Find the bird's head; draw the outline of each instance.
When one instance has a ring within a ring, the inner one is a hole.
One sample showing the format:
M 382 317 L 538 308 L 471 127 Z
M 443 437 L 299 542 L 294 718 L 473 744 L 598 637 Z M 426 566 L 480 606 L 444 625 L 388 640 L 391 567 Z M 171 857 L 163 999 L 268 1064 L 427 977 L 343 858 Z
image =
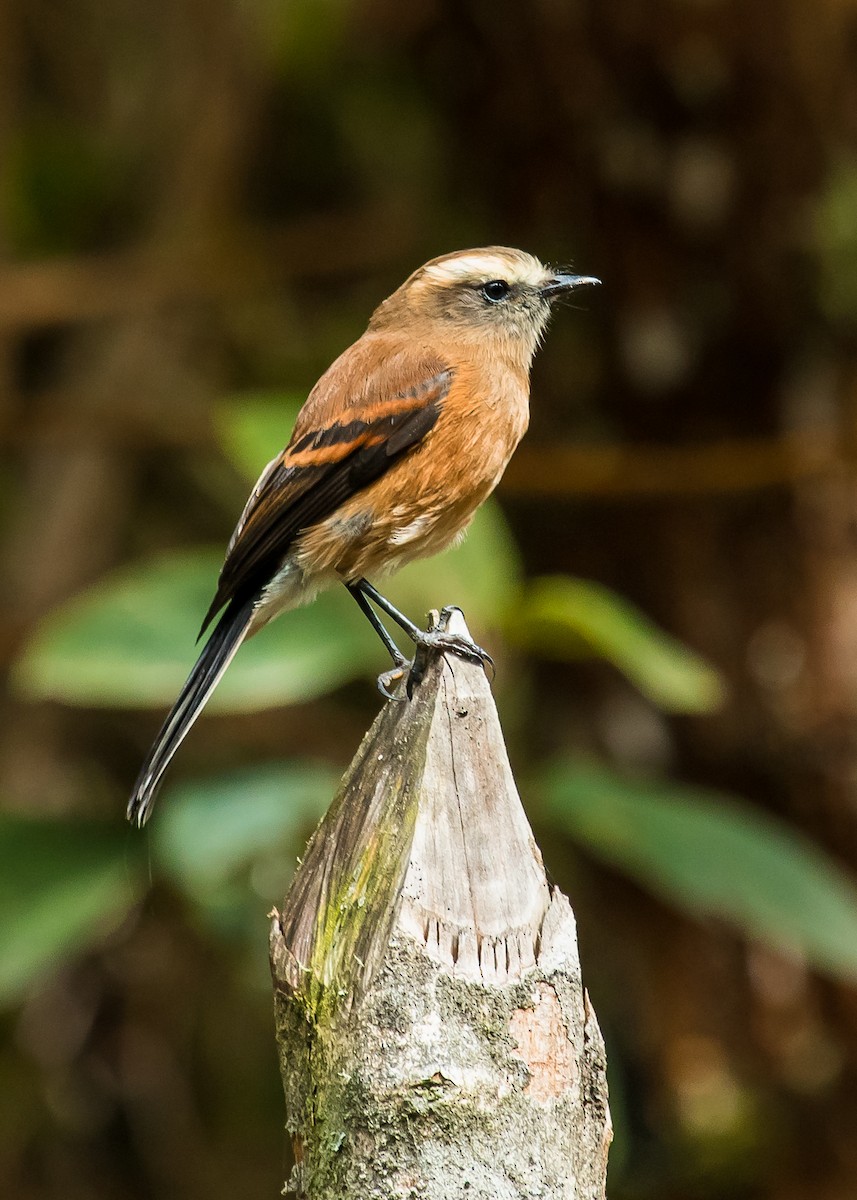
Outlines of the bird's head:
M 555 302 L 578 289 L 599 284 L 599 279 L 550 269 L 533 256 L 513 248 L 491 247 L 461 251 L 435 258 L 414 272 L 373 314 L 369 329 L 386 330 L 407 324 L 413 326 L 415 334 L 423 332 L 484 345 L 488 350 L 505 350 L 528 366 L 543 334 Z

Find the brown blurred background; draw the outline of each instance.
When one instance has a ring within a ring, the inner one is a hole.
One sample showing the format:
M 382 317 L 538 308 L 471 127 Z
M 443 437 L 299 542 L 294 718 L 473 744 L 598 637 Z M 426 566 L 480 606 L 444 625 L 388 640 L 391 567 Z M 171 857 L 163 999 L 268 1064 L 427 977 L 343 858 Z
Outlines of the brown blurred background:
M 668 716 L 603 660 L 557 665 L 510 650 L 500 708 L 521 773 L 560 751 L 597 752 L 607 763 L 730 791 L 806 835 L 850 873 L 857 869 L 857 392 L 857 3 L 777 0 L 536 0 L 523 6 L 475 0 L 255 0 L 108 0 L 3 0 L 0 15 L 0 410 L 2 515 L 0 649 L 9 669 L 54 611 L 115 568 L 202 543 L 224 545 L 246 489 L 219 452 L 211 417 L 222 398 L 246 392 L 304 394 L 331 358 L 359 334 L 373 306 L 425 258 L 466 245 L 511 244 L 602 277 L 604 288 L 558 318 L 534 370 L 532 427 L 498 494 L 529 575 L 566 571 L 606 584 L 723 672 L 729 698 L 708 716 Z M 6 1007 L 0 1063 L 0 1180 L 14 1200 L 277 1195 L 288 1165 L 264 963 L 264 901 L 242 892 L 255 947 L 157 874 L 150 889 L 104 935 L 59 956 Z M 857 1194 L 857 992 L 852 985 L 664 899 L 561 836 L 542 837 L 548 865 L 577 909 L 585 976 L 607 1036 L 617 1133 L 609 1187 L 614 1200 L 852 1200 Z M 0 724 L 0 801 L 10 813 L 120 828 L 126 792 L 161 715 L 154 706 L 32 701 L 10 686 Z M 341 770 L 378 706 L 370 687 L 356 680 L 305 703 L 209 717 L 193 734 L 177 776 L 300 754 Z M 146 844 L 120 831 L 130 859 Z

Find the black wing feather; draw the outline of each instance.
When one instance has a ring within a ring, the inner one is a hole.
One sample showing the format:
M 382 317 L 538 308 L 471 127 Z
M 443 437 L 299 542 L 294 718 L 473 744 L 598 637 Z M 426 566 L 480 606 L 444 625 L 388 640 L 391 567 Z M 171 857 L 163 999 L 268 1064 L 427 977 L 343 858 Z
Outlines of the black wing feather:
M 421 441 L 435 425 L 452 381 L 452 371 L 443 371 L 430 382 L 436 384 L 430 400 L 421 399 L 411 408 L 364 422 L 363 437 L 352 452 L 336 462 L 314 466 L 289 466 L 287 450 L 281 463 L 269 473 L 230 548 L 219 577 L 217 590 L 200 632 L 201 637 L 217 612 L 228 601 L 256 595 L 276 573 L 295 538 L 307 528 L 331 515 L 343 502 L 382 476 L 391 465 Z M 283 504 L 283 494 L 291 490 L 297 492 L 291 501 Z M 306 434 L 298 444 L 306 443 Z

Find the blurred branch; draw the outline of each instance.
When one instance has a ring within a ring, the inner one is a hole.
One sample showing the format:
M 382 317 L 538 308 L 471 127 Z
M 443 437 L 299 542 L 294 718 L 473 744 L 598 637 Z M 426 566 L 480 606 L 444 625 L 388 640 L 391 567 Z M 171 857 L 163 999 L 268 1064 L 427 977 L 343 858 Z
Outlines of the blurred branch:
M 251 293 L 261 285 L 302 277 L 329 277 L 377 266 L 380 261 L 392 260 L 408 245 L 412 232 L 400 212 L 368 210 L 356 214 L 328 215 L 281 227 L 250 231 L 235 237 L 168 244 L 98 256 L 5 264 L 0 271 L 0 331 L 24 331 L 47 325 L 146 312 L 180 300 L 216 299 Z M 378 228 L 385 229 L 385 237 L 378 238 Z
M 838 471 L 849 461 L 832 430 L 790 432 L 774 438 L 741 438 L 696 445 L 672 446 L 644 446 L 613 443 L 595 446 L 561 445 L 521 447 L 507 469 L 502 486 L 508 494 L 544 497 L 604 496 L 613 497 L 730 493 L 777 486 Z
M 789 433 L 773 438 L 737 438 L 708 444 L 666 446 L 608 443 L 597 445 L 525 445 L 518 450 L 504 476 L 500 491 L 514 496 L 563 498 L 584 497 L 623 498 L 643 495 L 658 496 L 731 493 L 788 485 L 803 480 L 832 475 L 844 469 L 857 468 L 857 460 L 829 429 L 811 432 Z M 112 423 L 109 411 L 99 415 L 99 428 L 94 432 L 90 414 L 75 412 L 75 396 L 56 392 L 31 406 L 36 415 L 12 427 L 0 428 L 0 446 L 32 445 L 41 442 L 67 448 L 77 442 L 129 446 L 137 450 L 150 447 L 197 447 L 213 443 L 211 430 L 191 413 L 179 413 L 174 423 L 155 426 L 129 426 L 125 413 L 118 413 Z M 301 271 L 295 261 L 283 273 Z M 331 266 L 318 262 L 316 271 L 329 270 Z M 0 304 L 4 285 L 0 280 Z

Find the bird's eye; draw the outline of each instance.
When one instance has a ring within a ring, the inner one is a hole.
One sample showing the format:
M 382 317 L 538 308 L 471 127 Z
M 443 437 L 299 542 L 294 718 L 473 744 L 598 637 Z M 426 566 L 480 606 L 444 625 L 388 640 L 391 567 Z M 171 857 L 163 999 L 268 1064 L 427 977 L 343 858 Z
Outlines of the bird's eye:
M 492 303 L 498 303 L 505 299 L 510 290 L 509 284 L 502 280 L 498 279 L 487 282 L 481 286 L 480 292 L 484 299 Z

